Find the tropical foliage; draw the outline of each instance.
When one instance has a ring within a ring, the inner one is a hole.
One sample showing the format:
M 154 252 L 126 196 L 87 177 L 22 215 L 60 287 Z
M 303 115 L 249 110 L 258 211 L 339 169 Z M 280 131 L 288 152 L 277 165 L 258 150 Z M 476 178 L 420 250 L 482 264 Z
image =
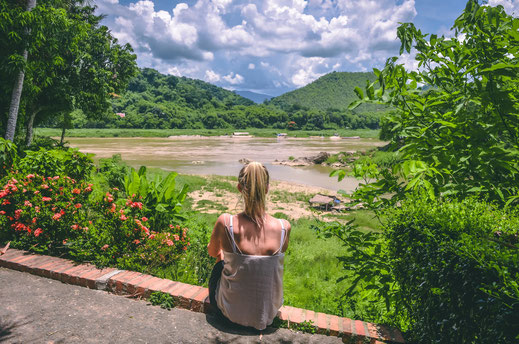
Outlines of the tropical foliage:
M 148 271 L 164 266 L 175 265 L 177 260 L 184 255 L 190 245 L 187 228 L 181 225 L 179 212 L 185 197 L 187 186 L 179 191 L 175 189 L 175 172 L 165 178 L 148 182 L 145 176 L 139 176 L 139 183 L 131 173 L 126 183 L 129 194 L 115 187 L 105 186 L 92 174 L 93 163 L 90 157 L 71 148 L 41 150 L 21 152 L 26 156 L 12 158 L 12 164 L 0 181 L 0 242 L 4 244 L 11 240 L 11 246 L 28 250 L 56 255 L 63 255 L 82 261 L 90 261 L 100 265 L 115 265 L 142 271 Z M 4 146 L 4 155 L 12 157 L 17 147 L 0 138 Z
M 403 161 L 393 167 L 392 174 L 403 178 L 385 178 L 369 187 L 371 194 L 393 192 L 399 197 L 406 191 L 419 187 L 426 188 L 431 196 L 449 196 L 464 197 L 475 194 L 481 194 L 502 204 L 516 200 L 519 189 L 519 79 L 519 19 L 506 14 L 502 7 L 481 6 L 475 1 L 469 1 L 464 12 L 456 21 L 453 27 L 458 36 L 449 38 L 423 34 L 412 24 L 403 24 L 397 31 L 402 44 L 401 53 L 415 47 L 419 64 L 419 71 L 406 71 L 403 65 L 398 65 L 396 57 L 389 59 L 383 71 L 375 70 L 378 79 L 369 85 L 364 92 L 360 89 L 355 90 L 362 99 L 354 103 L 353 107 L 362 102 L 390 104 L 399 109 L 384 121 L 384 134 L 401 153 Z
M 130 45 L 121 46 L 105 26 L 98 25 L 102 17 L 94 14 L 95 7 L 88 6 L 81 2 L 66 2 L 50 0 L 40 0 L 29 13 L 20 1 L 2 0 L 0 4 L 2 19 L 0 23 L 0 76 L 3 81 L 1 87 L 3 92 L 0 96 L 0 127 L 12 141 L 15 128 L 26 128 L 27 146 L 32 141 L 32 127 L 50 117 L 62 116 L 54 121 L 60 122 L 60 127 L 67 128 L 70 124 L 69 114 L 75 109 L 83 109 L 88 116 L 95 117 L 105 112 L 110 105 L 111 94 L 122 91 L 135 72 L 135 57 Z M 23 90 L 19 110 L 21 122 L 17 121 L 18 113 L 9 112 L 9 122 L 7 115 L 8 109 L 13 109 L 11 95 L 20 93 L 23 85 Z M 16 84 L 21 71 L 25 77 L 23 84 Z
M 360 233 L 346 226 L 336 225 L 323 230 L 325 235 L 338 237 L 353 253 L 341 257 L 346 276 L 355 276 L 357 284 L 346 292 L 346 297 L 357 288 L 371 290 L 386 300 L 388 319 L 396 325 L 407 323 L 409 340 L 423 343 L 510 343 L 518 340 L 519 278 L 517 208 L 519 177 L 519 108 L 516 101 L 519 95 L 518 73 L 519 54 L 518 35 L 519 19 L 507 15 L 501 6 L 483 6 L 474 0 L 469 0 L 465 9 L 454 23 L 455 37 L 449 38 L 423 34 L 413 24 L 405 23 L 398 28 L 398 36 L 403 44 L 399 53 L 415 51 L 419 67 L 418 71 L 407 71 L 395 57 L 388 60 L 383 70 L 374 70 L 377 80 L 356 91 L 360 99 L 350 106 L 354 107 L 361 103 L 389 104 L 397 109 L 383 121 L 383 136 L 391 140 L 391 147 L 398 151 L 398 159 L 384 166 L 369 160 L 360 161 L 351 171 L 354 175 L 365 180 L 352 196 L 376 210 L 383 227 L 382 234 Z M 342 179 L 347 171 L 334 172 Z

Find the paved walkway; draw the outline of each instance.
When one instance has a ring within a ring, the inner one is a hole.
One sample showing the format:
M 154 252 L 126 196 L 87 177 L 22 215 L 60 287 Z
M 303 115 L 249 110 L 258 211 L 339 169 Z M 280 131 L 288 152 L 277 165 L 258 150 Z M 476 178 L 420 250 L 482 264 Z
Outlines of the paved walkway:
M 164 310 L 157 306 L 152 306 L 146 301 L 129 299 L 102 291 L 62 283 L 58 281 L 0 267 L 0 343 L 7 343 L 233 343 L 342 343 L 341 339 L 336 337 L 298 333 L 284 329 L 267 329 L 261 338 L 258 332 L 221 325 L 213 316 L 181 309 Z

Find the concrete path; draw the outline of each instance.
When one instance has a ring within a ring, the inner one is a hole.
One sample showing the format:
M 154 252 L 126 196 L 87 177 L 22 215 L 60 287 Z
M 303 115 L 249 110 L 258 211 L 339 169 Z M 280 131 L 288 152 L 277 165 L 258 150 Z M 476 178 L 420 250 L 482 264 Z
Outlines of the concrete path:
M 62 283 L 58 281 L 0 267 L 0 343 L 197 343 L 342 343 L 341 339 L 336 337 L 298 333 L 284 329 L 267 329 L 262 336 L 257 332 L 221 324 L 213 316 L 181 309 L 164 310 L 157 306 L 152 306 L 146 301 L 130 299 L 105 292 Z

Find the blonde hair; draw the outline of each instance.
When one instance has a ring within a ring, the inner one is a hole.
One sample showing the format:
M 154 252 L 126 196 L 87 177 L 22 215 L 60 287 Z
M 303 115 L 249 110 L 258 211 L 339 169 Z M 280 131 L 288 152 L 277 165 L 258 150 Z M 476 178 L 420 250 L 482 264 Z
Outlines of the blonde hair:
M 244 213 L 255 223 L 260 226 L 262 225 L 266 211 L 266 195 L 269 183 L 269 174 L 264 165 L 258 162 L 250 162 L 241 169 L 238 177 L 238 181 L 241 187 L 241 192 L 243 196 L 245 207 Z

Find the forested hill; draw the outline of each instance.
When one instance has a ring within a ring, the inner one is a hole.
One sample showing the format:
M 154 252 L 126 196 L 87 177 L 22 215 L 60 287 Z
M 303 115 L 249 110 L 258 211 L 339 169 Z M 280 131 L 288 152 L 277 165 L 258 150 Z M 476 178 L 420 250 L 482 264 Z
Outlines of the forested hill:
M 114 96 L 111 110 L 102 118 L 95 118 L 79 112 L 75 112 L 72 119 L 72 126 L 76 128 L 127 128 L 150 129 L 202 129 L 225 128 L 232 129 L 255 128 L 276 128 L 284 130 L 303 129 L 310 130 L 344 128 L 378 128 L 380 115 L 373 113 L 354 114 L 347 110 L 329 109 L 322 110 L 293 107 L 283 110 L 274 105 L 258 104 L 235 93 L 199 80 L 162 74 L 155 70 L 146 68 L 140 70 L 137 76 L 130 82 L 127 90 L 123 93 Z
M 147 127 L 151 128 L 162 127 L 182 127 L 187 121 L 192 122 L 194 114 L 211 112 L 221 109 L 227 109 L 239 105 L 249 106 L 255 103 L 235 93 L 203 81 L 184 77 L 178 77 L 171 75 L 164 75 L 153 69 L 143 68 L 129 84 L 127 91 L 112 102 L 115 112 L 127 114 L 126 121 L 129 127 Z
M 366 84 L 366 80 L 375 81 L 375 75 L 371 72 L 333 72 L 323 76 L 309 84 L 301 88 L 271 99 L 269 103 L 282 109 L 286 110 L 293 106 L 305 107 L 311 109 L 326 110 L 331 108 L 336 109 L 345 110 L 351 102 L 358 99 L 353 89 L 357 86 L 364 90 Z M 368 106 L 363 105 L 356 112 L 374 111 L 376 109 L 372 106 Z

